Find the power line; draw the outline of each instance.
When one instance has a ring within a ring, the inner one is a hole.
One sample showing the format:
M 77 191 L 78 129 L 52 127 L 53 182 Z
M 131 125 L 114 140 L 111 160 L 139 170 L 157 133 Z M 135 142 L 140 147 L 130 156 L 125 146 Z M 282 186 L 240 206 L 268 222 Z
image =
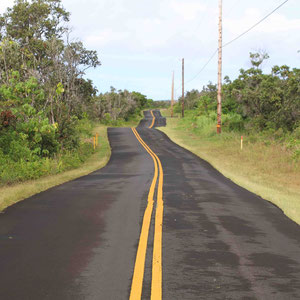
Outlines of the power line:
M 210 62 L 214 57 L 217 54 L 218 50 L 217 48 L 208 60 L 203 66 L 200 70 L 194 77 L 184 83 L 186 84 L 190 83 L 192 81 L 200 75 L 200 74 Z M 177 91 L 180 87 L 179 87 L 175 90 Z
M 192 81 L 201 73 L 214 57 L 216 54 L 218 50 L 217 48 L 212 55 L 202 68 L 193 78 L 186 82 L 184 83 L 187 84 Z M 225 14 L 225 16 L 228 16 L 231 12 L 234 7 L 236 7 L 237 4 L 240 3 L 241 0 L 236 0 L 232 6 L 230 8 Z M 200 26 L 203 22 L 204 18 L 203 17 L 196 27 L 194 31 L 200 27 Z M 198 51 L 195 56 L 194 54 L 191 62 L 190 60 L 187 65 L 189 65 L 194 61 L 195 61 L 197 53 L 199 53 Z M 181 88 L 179 87 L 175 89 L 175 93 Z M 209 24 L 211 23 L 213 19 L 212 18 L 209 20 Z M 174 37 L 175 35 L 171 36 Z M 168 41 L 170 39 L 169 37 Z M 183 33 L 182 31 L 181 33 Z
M 216 49 L 211 56 L 207 61 L 196 75 L 188 81 L 184 83 L 186 83 L 187 84 L 192 81 L 200 75 L 200 74 L 206 67 L 214 57 L 216 54 L 218 50 L 219 49 Z
M 262 19 L 258 22 L 252 26 L 247 30 L 241 34 L 237 36 L 237 37 L 223 45 L 222 48 L 226 47 L 227 46 L 232 43 L 238 39 L 243 36 L 254 28 L 261 23 L 276 11 L 280 8 L 286 3 L 290 0 L 287 0 L 285 1 L 278 6 L 272 11 Z
M 244 32 L 232 40 L 222 45 L 222 49 L 223 48 L 229 45 L 237 40 L 241 37 L 248 33 L 250 31 L 265 20 L 276 11 L 289 1 L 290 0 L 286 0 L 278 6 L 263 18 L 248 29 Z M 216 49 L 213 53 L 212 55 L 200 70 L 195 76 L 185 83 L 186 84 L 187 84 L 192 81 L 200 75 L 200 74 L 206 67 L 214 57 L 218 51 L 218 49 Z
M 224 15 L 224 17 L 228 16 L 232 11 L 233 8 L 237 6 L 237 4 L 241 2 L 241 0 L 236 0 L 232 6 L 228 9 Z M 188 66 L 192 64 L 192 62 L 194 62 L 196 58 L 196 57 L 199 53 L 199 51 L 197 51 L 192 57 L 192 58 L 187 64 Z M 208 24 L 207 22 L 206 27 L 212 23 L 213 19 L 214 18 L 210 18 Z M 198 27 L 201 26 L 199 25 L 203 22 L 201 22 L 200 22 Z M 203 18 L 202 18 L 202 21 L 205 19 Z

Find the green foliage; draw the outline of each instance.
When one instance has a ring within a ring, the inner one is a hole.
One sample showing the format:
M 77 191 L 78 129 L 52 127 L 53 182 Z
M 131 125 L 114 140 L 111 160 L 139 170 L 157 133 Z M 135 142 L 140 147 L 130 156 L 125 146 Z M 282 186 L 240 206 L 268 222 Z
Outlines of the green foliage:
M 95 97 L 93 113 L 93 116 L 98 119 L 104 124 L 108 125 L 109 124 L 116 126 L 124 121 L 129 121 L 139 116 L 140 116 L 142 110 L 148 107 L 153 104 L 153 100 L 149 100 L 146 96 L 140 93 L 136 92 L 130 92 L 126 90 L 122 90 L 116 91 L 116 89 L 111 86 L 111 91 L 104 94 L 100 94 L 99 96 Z
M 187 92 L 184 98 L 184 101 L 185 109 L 189 110 L 190 109 L 199 109 L 200 113 L 206 113 L 206 114 L 211 110 L 216 108 L 217 104 L 217 86 L 209 82 L 209 84 L 208 85 L 203 87 L 202 91 L 198 92 L 200 91 L 194 89 L 190 91 Z M 182 101 L 182 97 L 180 97 L 178 103 L 178 104 L 181 108 Z
M 14 6 L 8 9 L 0 18 L 0 169 L 0 183 L 10 183 L 27 179 L 34 179 L 44 175 L 62 171 L 72 167 L 76 167 L 92 153 L 91 143 L 82 141 L 91 135 L 93 124 L 88 119 L 96 92 L 91 80 L 83 79 L 84 71 L 91 67 L 95 68 L 100 65 L 96 51 L 86 50 L 81 41 L 70 43 L 66 37 L 69 29 L 66 24 L 69 20 L 69 13 L 61 6 L 61 0 L 15 0 Z
M 197 103 L 198 103 L 200 96 L 200 94 L 198 90 L 194 90 L 194 89 L 192 90 L 187 92 L 185 97 L 184 100 L 186 109 L 192 109 L 197 107 Z M 183 101 L 182 100 L 180 97 L 179 102 Z
M 82 119 L 78 120 L 76 126 L 76 130 L 81 137 L 84 137 L 89 138 L 93 136 L 93 129 L 94 125 L 92 121 L 85 116 Z
M 20 74 L 18 71 L 10 71 L 9 74 L 10 78 L 8 82 L 0 85 L 0 108 L 10 108 L 17 107 L 22 105 L 29 104 L 32 106 L 37 105 L 35 106 L 39 107 L 40 103 L 44 101 L 45 97 L 44 91 L 39 84 L 35 77 L 31 77 L 25 81 L 21 81 Z
M 6 13 L 0 19 L 0 25 L 3 33 L 24 44 L 29 40 L 36 40 L 47 39 L 53 36 L 61 37 L 65 29 L 61 24 L 61 20 L 65 22 L 69 21 L 69 13 L 65 11 L 61 4 L 61 0 L 42 0 L 44 1 L 34 0 L 29 1 L 21 0 L 16 0 L 13 8 L 8 8 Z
M 197 104 L 200 113 L 204 113 L 204 114 L 208 115 L 210 111 L 215 111 L 217 107 L 217 103 L 216 103 L 215 99 L 211 98 L 209 95 L 205 94 L 201 96 L 200 97 L 198 102 L 198 106 Z
M 7 184 L 24 181 L 30 179 L 36 179 L 42 176 L 49 175 L 53 175 L 74 168 L 78 167 L 85 161 L 89 158 L 94 151 L 91 143 L 81 143 L 79 147 L 75 150 L 71 151 L 65 151 L 57 156 L 55 159 L 43 158 L 32 160 L 22 158 L 17 161 L 15 161 L 8 156 L 4 155 L 0 148 L 0 185 Z M 19 149 L 18 147 L 14 149 Z M 30 151 L 28 154 L 30 155 Z
M 58 151 L 58 142 L 56 138 L 56 128 L 49 124 L 49 120 L 42 111 L 38 112 L 33 103 L 38 103 L 44 99 L 44 94 L 36 79 L 32 77 L 25 82 L 21 82 L 19 73 L 14 71 L 8 84 L 2 84 L 0 87 L 0 106 L 7 108 L 1 114 L 5 120 L 0 127 L 1 136 L 0 145 L 4 153 L 9 153 L 14 161 L 21 159 L 29 160 L 31 156 L 52 156 Z M 11 115 L 9 121 L 8 111 Z M 8 108 L 12 110 L 7 111 Z M 29 157 L 29 152 L 31 153 Z
M 269 134 L 284 136 L 286 132 L 293 132 L 300 122 L 300 69 L 291 69 L 287 66 L 274 66 L 270 74 L 264 74 L 260 68 L 265 59 L 269 58 L 268 54 L 263 51 L 258 53 L 250 53 L 252 67 L 247 70 L 241 69 L 238 78 L 232 81 L 226 76 L 222 91 L 222 117 L 225 130 L 242 131 L 246 130 L 255 131 L 264 131 Z M 202 91 L 194 90 L 187 92 L 184 100 L 186 109 L 196 109 L 199 115 L 204 114 L 208 115 L 212 111 L 216 111 L 217 105 L 217 86 L 210 83 L 207 86 L 203 87 Z M 179 106 L 175 106 L 175 112 L 179 112 Z
M 62 151 L 63 150 L 70 150 L 78 148 L 80 140 L 80 136 L 78 131 L 77 128 L 77 122 L 78 120 L 76 116 L 72 116 L 69 120 L 69 118 L 64 118 L 58 125 L 58 129 L 59 133 L 58 138 L 60 142 Z
M 251 54 L 252 62 L 255 67 L 248 70 L 240 70 L 240 74 L 238 78 L 231 83 L 225 84 L 223 89 L 224 97 L 225 111 L 235 111 L 239 113 L 252 124 L 252 127 L 262 130 L 267 130 L 272 129 L 275 131 L 281 128 L 285 131 L 293 131 L 300 118 L 300 84 L 300 69 L 295 69 L 291 70 L 286 66 L 274 66 L 271 74 L 265 74 L 258 68 L 264 59 L 269 57 L 265 54 L 262 58 L 258 53 L 257 55 Z
M 278 144 L 289 152 L 293 161 L 300 161 L 300 155 L 300 69 L 292 69 L 285 65 L 281 66 L 273 66 L 271 74 L 264 74 L 260 68 L 265 59 L 269 58 L 268 54 L 262 52 L 258 53 L 250 53 L 252 67 L 247 70 L 241 69 L 238 78 L 232 81 L 226 76 L 224 81 L 222 92 L 222 135 L 216 135 L 216 123 L 217 93 L 216 86 L 210 83 L 200 91 L 194 90 L 187 92 L 185 99 L 186 107 L 190 109 L 186 111 L 185 118 L 179 121 L 180 125 L 193 131 L 205 138 L 218 138 L 223 139 L 243 135 L 247 137 L 245 142 L 254 143 L 261 143 L 267 145 Z M 180 112 L 180 102 L 174 108 L 174 112 Z
M 223 129 L 229 131 L 243 132 L 245 128 L 245 123 L 241 115 L 240 115 L 236 113 L 228 113 L 223 115 Z
M 147 103 L 148 100 L 146 96 L 141 94 L 142 93 L 136 92 L 132 92 L 131 94 L 133 98 L 133 99 L 137 104 L 138 107 L 142 109 L 146 107 Z
M 266 52 L 262 51 L 255 53 L 250 52 L 250 58 L 252 66 L 257 67 L 255 68 L 259 68 L 263 62 L 265 60 L 269 58 L 269 56 Z
M 69 14 L 63 7 L 60 0 L 15 0 L 14 6 L 8 9 L 0 18 L 0 172 L 0 183 L 11 183 L 28 179 L 34 179 L 47 174 L 53 174 L 78 166 L 94 151 L 91 142 L 93 124 L 90 119 L 96 119 L 113 126 L 118 126 L 138 120 L 143 109 L 155 104 L 141 93 L 124 90 L 117 91 L 112 87 L 110 92 L 96 96 L 97 91 L 91 80 L 82 78 L 88 68 L 95 68 L 100 65 L 96 51 L 86 49 L 81 41 L 69 43 L 67 22 L 69 21 Z
M 152 99 L 148 99 L 148 101 L 146 107 L 147 108 L 159 109 L 159 108 L 163 109 L 164 108 L 168 108 L 170 106 L 171 102 L 172 101 L 167 100 L 163 100 L 153 101 Z

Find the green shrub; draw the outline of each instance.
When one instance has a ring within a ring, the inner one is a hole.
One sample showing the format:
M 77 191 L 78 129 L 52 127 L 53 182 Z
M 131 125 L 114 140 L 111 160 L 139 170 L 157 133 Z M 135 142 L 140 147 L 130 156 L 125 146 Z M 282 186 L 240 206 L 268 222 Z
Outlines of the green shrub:
M 182 112 L 182 108 L 180 103 L 176 103 L 173 107 L 173 113 L 181 113 Z
M 234 113 L 230 113 L 232 114 L 223 114 L 222 118 L 223 120 L 223 124 L 224 128 L 228 131 L 233 131 L 240 132 L 244 131 L 245 127 L 244 125 L 245 121 L 243 120 L 241 115 Z
M 70 151 L 66 150 L 63 154 L 59 154 L 56 158 L 48 158 L 35 156 L 29 160 L 22 158 L 16 161 L 11 158 L 7 155 L 4 155 L 0 149 L 0 185 L 7 184 L 40 178 L 42 176 L 60 173 L 67 170 L 78 167 L 90 157 L 94 151 L 91 143 L 81 143 L 77 150 Z
M 70 118 L 64 118 L 58 125 L 58 140 L 60 143 L 62 151 L 63 150 L 68 150 L 70 151 L 79 147 L 80 137 L 78 130 L 77 132 L 78 118 L 74 116 Z
M 80 135 L 84 137 L 92 137 L 93 133 L 92 134 L 93 126 L 93 122 L 87 118 L 84 118 L 77 121 L 76 130 L 78 133 Z

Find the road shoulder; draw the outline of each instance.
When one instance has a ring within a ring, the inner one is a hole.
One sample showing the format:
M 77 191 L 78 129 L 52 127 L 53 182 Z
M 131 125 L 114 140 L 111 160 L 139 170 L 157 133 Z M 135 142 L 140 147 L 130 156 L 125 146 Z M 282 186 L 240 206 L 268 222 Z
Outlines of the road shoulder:
M 225 158 L 215 156 L 215 151 L 208 151 L 208 147 L 201 145 L 201 140 L 197 141 L 197 136 L 192 133 L 188 133 L 177 128 L 176 127 L 176 120 L 168 118 L 166 127 L 157 128 L 164 133 L 176 144 L 190 151 L 199 157 L 207 161 L 216 169 L 235 183 L 279 207 L 284 213 L 284 214 L 297 223 L 300 224 L 300 195 L 299 191 L 280 186 L 274 182 L 267 182 L 264 180 L 256 180 L 260 177 L 256 175 L 254 179 L 248 172 L 243 172 L 242 166 L 237 162 L 236 169 L 226 163 Z

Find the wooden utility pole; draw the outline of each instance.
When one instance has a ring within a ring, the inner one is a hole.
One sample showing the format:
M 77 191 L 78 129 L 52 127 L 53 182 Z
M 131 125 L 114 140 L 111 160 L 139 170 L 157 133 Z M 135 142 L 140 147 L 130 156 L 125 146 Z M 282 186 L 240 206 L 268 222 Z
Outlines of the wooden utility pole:
M 172 86 L 171 101 L 171 117 L 173 117 L 173 112 L 174 98 L 174 72 L 173 70 L 172 82 Z
M 218 56 L 218 82 L 217 107 L 217 133 L 221 133 L 221 120 L 222 104 L 221 106 L 222 96 L 221 92 L 222 86 L 222 0 L 219 0 L 219 37 Z
M 184 118 L 184 58 L 182 58 L 182 118 Z

